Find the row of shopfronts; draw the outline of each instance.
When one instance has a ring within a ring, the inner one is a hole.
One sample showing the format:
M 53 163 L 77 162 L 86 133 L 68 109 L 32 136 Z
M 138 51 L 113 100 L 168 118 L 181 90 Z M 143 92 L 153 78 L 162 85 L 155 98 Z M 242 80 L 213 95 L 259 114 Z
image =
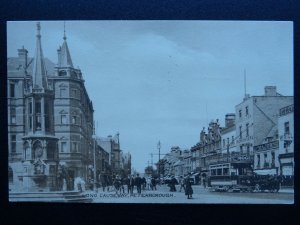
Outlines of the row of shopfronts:
M 227 175 L 231 176 L 242 175 L 282 176 L 285 185 L 289 186 L 293 186 L 294 170 L 294 114 L 293 97 L 289 96 L 283 96 L 276 92 L 276 87 L 268 85 L 265 89 L 265 95 L 259 96 L 252 96 L 246 95 L 242 102 L 235 107 L 235 113 L 226 114 L 225 119 L 225 126 L 221 127 L 218 120 L 210 122 L 206 133 L 205 128 L 200 132 L 200 141 L 190 149 L 182 150 L 178 147 L 173 148 L 161 161 L 161 166 L 164 170 L 164 176 L 174 175 L 178 177 L 190 174 L 194 177 L 222 176 Z

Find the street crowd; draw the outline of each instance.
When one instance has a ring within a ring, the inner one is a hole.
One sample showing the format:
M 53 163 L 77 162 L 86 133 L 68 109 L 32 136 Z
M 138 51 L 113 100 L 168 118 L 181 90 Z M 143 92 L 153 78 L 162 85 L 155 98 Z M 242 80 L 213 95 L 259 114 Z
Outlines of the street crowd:
M 114 191 L 118 194 L 119 193 L 123 193 L 127 192 L 129 194 L 133 194 L 136 186 L 137 194 L 141 194 L 142 190 L 157 190 L 156 186 L 158 182 L 154 177 L 147 177 L 149 178 L 141 177 L 137 172 L 136 176 L 132 175 L 130 175 L 127 177 L 123 178 L 117 175 L 112 181 L 111 186 L 110 183 L 105 179 L 100 179 L 100 185 L 102 189 L 103 192 L 108 191 Z

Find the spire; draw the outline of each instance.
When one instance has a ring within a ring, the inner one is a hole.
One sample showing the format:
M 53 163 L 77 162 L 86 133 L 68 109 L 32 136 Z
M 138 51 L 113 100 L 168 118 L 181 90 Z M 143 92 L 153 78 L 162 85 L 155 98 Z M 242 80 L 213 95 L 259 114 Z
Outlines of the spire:
M 66 35 L 65 28 L 65 21 L 64 24 L 64 34 L 63 39 L 64 41 L 60 51 L 60 60 L 58 64 L 61 67 L 69 67 L 67 66 L 73 67 L 73 65 L 69 50 L 68 48 Z
M 65 20 L 64 23 L 64 35 L 63 39 L 66 40 L 66 36 L 65 25 Z
M 47 89 L 46 72 L 44 60 L 41 43 L 41 36 L 40 32 L 41 28 L 40 23 L 39 21 L 37 24 L 37 33 L 36 38 L 37 36 L 36 47 L 35 56 L 33 66 L 33 71 L 32 75 L 33 81 L 33 87 L 36 88 L 42 88 Z

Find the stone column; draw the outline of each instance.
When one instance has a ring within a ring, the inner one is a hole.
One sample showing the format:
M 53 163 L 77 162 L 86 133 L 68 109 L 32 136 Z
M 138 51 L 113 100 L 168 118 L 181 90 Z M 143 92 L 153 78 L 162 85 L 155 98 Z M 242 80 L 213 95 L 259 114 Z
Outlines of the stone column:
M 41 99 L 41 130 L 44 134 L 45 132 L 45 110 L 44 112 L 45 108 L 45 99 L 43 96 Z

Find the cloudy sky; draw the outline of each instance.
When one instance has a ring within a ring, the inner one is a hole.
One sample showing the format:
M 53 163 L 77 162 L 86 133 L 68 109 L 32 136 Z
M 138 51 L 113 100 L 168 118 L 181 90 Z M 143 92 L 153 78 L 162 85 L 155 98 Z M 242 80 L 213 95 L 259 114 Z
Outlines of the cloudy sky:
M 121 148 L 126 152 L 131 152 L 133 159 L 133 167 L 141 172 L 151 161 L 150 153 L 158 154 L 157 143 L 160 139 L 162 144 L 161 153 L 167 153 L 173 145 L 188 149 L 199 141 L 199 132 L 213 119 L 219 119 L 222 126 L 226 113 L 234 112 L 234 107 L 243 100 L 244 92 L 244 70 L 246 71 L 247 91 L 250 95 L 262 95 L 266 85 L 276 85 L 278 92 L 284 95 L 293 95 L 293 24 L 289 22 L 195 21 L 66 21 L 66 30 L 67 40 L 74 66 L 82 70 L 87 90 L 95 110 L 94 118 L 98 125 L 96 135 L 104 137 L 110 134 L 120 133 Z M 23 46 L 28 49 L 30 58 L 34 55 L 36 28 L 36 22 L 7 22 L 7 57 L 17 56 L 17 49 Z M 42 44 L 44 56 L 56 63 L 58 46 L 63 44 L 64 21 L 41 21 Z M 158 156 L 154 155 L 153 162 L 158 161 Z

